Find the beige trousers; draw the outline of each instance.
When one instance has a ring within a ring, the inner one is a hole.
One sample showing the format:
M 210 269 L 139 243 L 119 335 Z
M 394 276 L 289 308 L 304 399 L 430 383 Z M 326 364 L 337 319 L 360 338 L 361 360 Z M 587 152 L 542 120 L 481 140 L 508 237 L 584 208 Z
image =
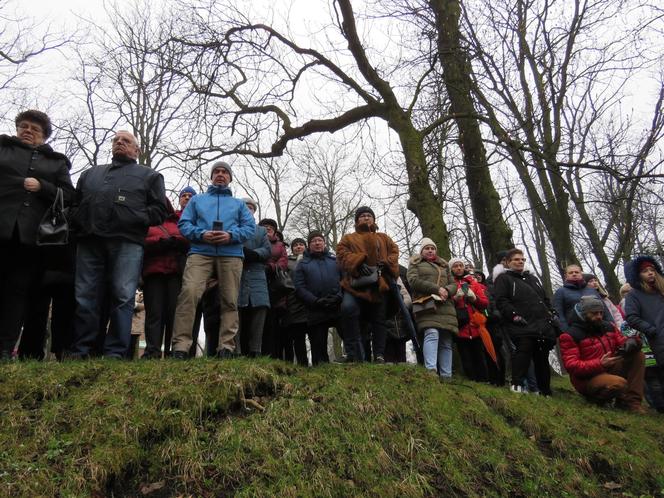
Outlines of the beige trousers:
M 218 350 L 227 349 L 231 351 L 235 351 L 235 337 L 239 329 L 238 300 L 242 270 L 242 258 L 236 257 L 208 256 L 197 254 L 192 254 L 188 256 L 184 271 L 182 285 L 177 302 L 174 325 L 172 351 L 188 352 L 192 343 L 192 326 L 194 322 L 197 305 L 205 289 L 208 279 L 217 277 L 219 284 L 221 307 L 219 342 Z

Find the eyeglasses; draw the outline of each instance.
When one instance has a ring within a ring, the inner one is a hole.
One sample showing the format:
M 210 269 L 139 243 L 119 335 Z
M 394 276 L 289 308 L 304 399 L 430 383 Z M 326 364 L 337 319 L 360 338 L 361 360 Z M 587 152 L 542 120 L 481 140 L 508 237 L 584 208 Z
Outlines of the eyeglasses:
M 35 133 L 42 135 L 43 134 L 43 130 L 41 126 L 37 124 L 34 124 L 26 122 L 22 122 L 18 124 L 17 129 L 22 130 L 28 130 Z

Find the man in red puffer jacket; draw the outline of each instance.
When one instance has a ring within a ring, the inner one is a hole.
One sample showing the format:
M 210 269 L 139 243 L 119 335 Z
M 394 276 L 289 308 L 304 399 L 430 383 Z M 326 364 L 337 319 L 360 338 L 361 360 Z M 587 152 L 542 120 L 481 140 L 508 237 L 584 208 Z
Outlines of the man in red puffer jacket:
M 593 402 L 603 404 L 615 399 L 616 406 L 637 413 L 644 413 L 642 403 L 644 388 L 645 357 L 641 351 L 641 344 L 638 338 L 625 338 L 614 325 L 603 320 L 604 306 L 601 300 L 594 296 L 583 296 L 570 315 L 571 320 L 568 332 L 564 333 L 560 336 L 560 348 L 564 364 L 569 373 L 571 382 L 577 391 Z

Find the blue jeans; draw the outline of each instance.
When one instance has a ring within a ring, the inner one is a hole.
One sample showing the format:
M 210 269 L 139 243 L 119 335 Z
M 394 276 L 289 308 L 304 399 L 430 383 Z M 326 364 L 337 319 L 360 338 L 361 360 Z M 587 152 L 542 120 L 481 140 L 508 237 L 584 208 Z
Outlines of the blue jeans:
M 350 360 L 361 362 L 364 358 L 364 350 L 362 343 L 360 324 L 360 319 L 370 323 L 373 342 L 373 351 L 374 359 L 379 356 L 384 357 L 387 330 L 385 326 L 386 304 L 386 297 L 378 303 L 371 302 L 358 298 L 347 292 L 344 292 L 340 310 L 344 347 Z
M 72 353 L 76 355 L 89 355 L 100 332 L 105 330 L 106 325 L 99 322 L 104 299 L 108 299 L 110 325 L 104 341 L 103 354 L 108 357 L 124 358 L 129 348 L 136 288 L 138 283 L 142 266 L 143 249 L 141 245 L 120 239 L 95 238 L 80 241 L 77 248 L 76 263 L 75 294 L 77 307 L 74 325 L 75 338 Z
M 452 376 L 452 333 L 447 330 L 432 328 L 424 329 L 423 353 L 425 369 L 438 371 L 440 376 L 448 378 Z

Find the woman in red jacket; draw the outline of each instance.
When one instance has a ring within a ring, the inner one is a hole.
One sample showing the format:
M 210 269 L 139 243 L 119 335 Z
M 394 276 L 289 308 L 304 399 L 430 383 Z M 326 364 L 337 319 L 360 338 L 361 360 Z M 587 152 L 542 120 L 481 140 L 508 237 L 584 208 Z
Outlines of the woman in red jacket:
M 482 382 L 488 382 L 488 374 L 485 351 L 478 326 L 470 320 L 473 312 L 482 311 L 488 307 L 488 299 L 485 294 L 484 287 L 477 282 L 473 276 L 468 274 L 465 267 L 464 261 L 459 258 L 452 258 L 449 263 L 454 281 L 457 286 L 457 292 L 452 296 L 456 308 L 459 332 L 456 337 L 457 345 L 464 373 L 472 380 Z
M 180 233 L 177 226 L 178 216 L 169 201 L 167 201 L 169 214 L 163 224 L 149 228 L 145 241 L 143 267 L 142 271 L 145 314 L 145 333 L 146 347 L 142 359 L 159 359 L 162 355 L 162 343 L 166 357 L 170 354 L 170 348 L 176 304 L 181 285 L 183 269 L 190 243 Z

